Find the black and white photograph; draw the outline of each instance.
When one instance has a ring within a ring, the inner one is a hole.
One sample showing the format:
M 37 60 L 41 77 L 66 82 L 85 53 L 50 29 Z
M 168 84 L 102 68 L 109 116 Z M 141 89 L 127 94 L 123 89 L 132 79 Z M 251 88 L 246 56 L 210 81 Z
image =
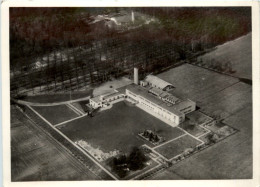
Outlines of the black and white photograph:
M 252 6 L 162 6 L 66 7 L 9 7 L 8 30 L 9 54 L 8 77 L 10 100 L 10 111 L 9 142 L 10 182 L 79 181 L 146 180 L 218 180 L 253 179 L 253 113 L 253 61 Z

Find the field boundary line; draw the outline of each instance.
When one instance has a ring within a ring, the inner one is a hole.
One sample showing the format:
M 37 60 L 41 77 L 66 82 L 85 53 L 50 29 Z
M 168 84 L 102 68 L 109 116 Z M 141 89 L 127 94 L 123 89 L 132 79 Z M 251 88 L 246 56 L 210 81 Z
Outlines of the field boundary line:
M 154 151 L 157 155 L 158 153 L 159 157 L 163 158 L 165 160 L 169 161 L 169 159 L 164 156 L 157 151 L 153 149 L 151 150 Z
M 57 149 L 57 150 L 61 151 L 63 150 L 67 152 L 68 154 L 72 154 L 71 153 L 68 149 L 57 140 L 54 138 L 47 132 L 41 127 L 32 119 L 18 107 L 17 107 L 19 111 L 29 119 L 29 121 L 28 121 L 32 126 L 32 127 L 37 129 L 38 130 L 42 131 L 46 136 L 47 140 L 54 145 Z M 102 178 L 89 169 L 87 170 L 89 171 L 94 175 L 101 179 L 102 179 Z M 68 155 L 67 159 L 71 160 L 73 158 L 68 158 L 71 157 L 75 158 L 74 156 L 70 155 Z M 75 166 L 75 163 L 72 163 L 73 166 L 77 167 L 79 166 Z M 86 171 L 82 168 L 79 170 L 82 170 L 84 172 Z M 81 165 L 80 163 L 77 165 Z M 28 125 L 26 124 L 25 124 L 26 126 Z M 31 129 L 31 126 L 30 127 Z
M 65 105 L 72 110 L 74 111 L 72 112 L 75 112 L 78 116 L 79 114 L 79 116 L 84 114 L 71 104 L 70 103 Z
M 203 100 L 207 98 L 212 97 L 212 96 L 217 94 L 225 90 L 226 89 L 227 89 L 241 82 L 242 81 L 238 81 L 234 83 L 220 90 L 219 90 L 216 92 L 202 98 L 199 99 L 202 100 Z M 229 97 L 231 97 L 235 94 L 233 94 Z
M 69 105 L 76 110 L 81 114 L 84 115 L 85 113 L 80 110 L 76 107 L 70 103 L 67 105 Z
M 52 126 L 54 125 L 52 125 L 36 111 L 31 107 L 30 106 L 26 106 L 29 108 L 42 119 L 52 128 L 58 133 L 71 143 L 71 144 L 77 148 L 86 156 L 90 159 L 104 171 L 111 177 L 116 180 L 118 180 L 117 178 L 106 169 L 99 163 L 93 158 L 89 155 L 77 145 L 65 135 L 54 127 Z
M 197 137 L 198 138 L 200 138 L 205 135 L 210 133 L 212 131 L 209 131 Z
M 146 174 L 147 173 L 148 173 L 156 168 L 160 167 L 162 165 L 160 162 L 158 165 L 146 171 L 145 172 L 138 175 L 134 177 L 129 179 L 129 180 L 133 180 L 141 176 Z
M 181 130 L 195 139 L 202 143 L 205 143 L 203 141 L 191 134 L 186 131 L 178 126 L 176 127 Z
M 88 115 L 86 114 L 82 115 L 81 115 L 77 117 L 63 122 L 53 125 L 55 127 L 62 125 L 67 123 L 78 119 L 84 117 Z
M 90 98 L 90 96 L 86 96 L 88 97 L 85 97 L 73 100 L 64 101 L 60 102 L 46 103 L 37 103 L 21 100 L 12 99 L 16 102 L 16 103 L 29 106 L 53 106 L 66 104 L 76 102 L 87 100 L 91 99 Z
M 159 145 L 152 148 L 153 149 L 159 148 L 160 147 L 171 142 L 180 138 L 187 135 L 188 134 L 183 134 L 179 136 L 170 140 L 163 143 Z

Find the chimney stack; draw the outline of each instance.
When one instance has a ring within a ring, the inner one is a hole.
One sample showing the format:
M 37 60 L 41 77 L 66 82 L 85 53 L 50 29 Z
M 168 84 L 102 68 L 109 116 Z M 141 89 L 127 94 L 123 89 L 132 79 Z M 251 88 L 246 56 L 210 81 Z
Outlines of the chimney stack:
M 138 85 L 139 83 L 138 72 L 138 68 L 134 68 L 134 84 Z
M 132 10 L 132 21 L 134 24 L 135 19 L 134 12 Z

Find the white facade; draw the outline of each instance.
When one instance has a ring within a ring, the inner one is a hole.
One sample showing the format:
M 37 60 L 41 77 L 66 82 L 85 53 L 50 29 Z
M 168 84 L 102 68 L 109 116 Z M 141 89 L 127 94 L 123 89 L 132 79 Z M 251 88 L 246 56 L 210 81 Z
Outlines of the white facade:
M 184 121 L 185 117 L 186 116 L 182 113 L 181 115 L 177 114 L 174 113 L 168 110 L 167 110 L 161 106 L 160 106 L 156 104 L 151 101 L 150 101 L 143 97 L 134 93 L 127 89 L 126 90 L 126 94 L 129 98 L 130 97 L 135 100 L 140 104 L 145 107 L 149 110 L 151 110 L 156 113 L 160 115 L 162 117 L 172 122 L 177 125 Z
M 98 96 L 90 99 L 89 102 L 90 100 L 90 106 L 95 109 L 97 108 L 104 107 L 108 106 L 110 102 L 114 101 L 121 98 L 125 97 L 125 95 L 121 93 L 112 93 L 114 94 L 104 95 Z

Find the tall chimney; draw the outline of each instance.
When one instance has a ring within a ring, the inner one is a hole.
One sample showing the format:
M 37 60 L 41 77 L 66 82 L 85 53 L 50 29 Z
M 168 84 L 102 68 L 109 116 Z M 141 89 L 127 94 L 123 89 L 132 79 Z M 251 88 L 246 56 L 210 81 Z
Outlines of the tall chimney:
M 134 84 L 138 85 L 139 83 L 138 72 L 138 68 L 134 68 Z
M 134 24 L 135 19 L 133 10 L 132 12 L 132 21 Z

